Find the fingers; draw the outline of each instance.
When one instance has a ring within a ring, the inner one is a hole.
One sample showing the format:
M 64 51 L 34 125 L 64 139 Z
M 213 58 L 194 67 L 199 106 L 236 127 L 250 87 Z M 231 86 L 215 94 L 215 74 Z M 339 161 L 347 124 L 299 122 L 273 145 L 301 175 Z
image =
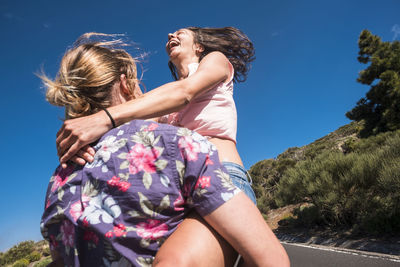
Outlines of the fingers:
M 57 152 L 59 157 L 63 156 L 68 151 L 66 150 L 70 150 L 72 145 L 77 143 L 80 140 L 76 140 L 76 137 L 70 135 L 66 137 L 65 137 L 61 140 L 60 141 L 57 146 Z M 76 153 L 75 151 L 74 155 Z
M 95 149 L 88 145 L 87 145 L 78 151 L 77 155 L 72 156 L 71 161 L 79 165 L 84 165 L 88 162 L 93 162 L 95 153 Z M 61 165 L 63 169 L 67 168 L 67 163 L 62 163 Z
M 65 163 L 73 157 L 79 151 L 81 147 L 85 145 L 84 142 L 83 144 L 79 139 L 75 141 L 63 155 L 60 159 L 60 164 Z M 65 141 L 67 141 L 66 139 Z
M 61 128 L 57 133 L 56 144 L 57 149 L 57 153 L 59 157 L 64 153 L 66 140 L 68 139 L 71 134 L 71 131 L 66 130 L 65 125 L 66 125 L 65 121 Z
M 94 156 L 96 152 L 93 147 L 92 147 L 88 145 L 84 147 L 83 150 L 84 150 L 92 156 Z
M 56 135 L 56 137 L 60 137 L 58 136 L 63 132 L 65 127 L 65 123 L 64 122 L 61 128 L 60 128 Z
M 71 159 L 71 161 L 72 161 L 79 165 L 83 165 L 81 166 L 85 165 L 87 161 L 86 160 L 82 158 L 77 156 L 73 156 Z
M 92 151 L 93 150 L 95 150 L 89 146 L 86 146 L 84 147 L 80 150 L 78 151 L 77 156 L 81 158 L 86 162 L 84 163 L 89 162 L 93 162 L 94 158 L 93 159 L 94 154 L 92 154 L 89 152 L 88 151 L 90 147 Z

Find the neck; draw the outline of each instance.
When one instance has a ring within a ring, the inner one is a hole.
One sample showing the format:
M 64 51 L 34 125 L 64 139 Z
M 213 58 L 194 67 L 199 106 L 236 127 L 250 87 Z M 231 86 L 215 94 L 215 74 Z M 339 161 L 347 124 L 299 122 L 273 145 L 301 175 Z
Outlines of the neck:
M 177 70 L 178 78 L 179 80 L 187 78 L 189 74 L 189 70 L 188 65 L 194 63 L 199 63 L 199 59 L 197 57 L 195 58 L 189 58 L 185 60 L 181 60 L 177 62 L 172 61 Z

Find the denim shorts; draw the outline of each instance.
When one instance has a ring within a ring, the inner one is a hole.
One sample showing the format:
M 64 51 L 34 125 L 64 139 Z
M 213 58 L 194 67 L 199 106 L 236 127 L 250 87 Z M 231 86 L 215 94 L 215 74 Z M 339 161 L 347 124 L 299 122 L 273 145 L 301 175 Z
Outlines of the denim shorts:
M 246 170 L 241 165 L 231 162 L 222 162 L 222 164 L 227 170 L 234 185 L 243 191 L 252 201 L 252 202 L 256 204 L 256 199 L 255 194 L 251 186 L 252 185 L 252 181 L 250 176 Z

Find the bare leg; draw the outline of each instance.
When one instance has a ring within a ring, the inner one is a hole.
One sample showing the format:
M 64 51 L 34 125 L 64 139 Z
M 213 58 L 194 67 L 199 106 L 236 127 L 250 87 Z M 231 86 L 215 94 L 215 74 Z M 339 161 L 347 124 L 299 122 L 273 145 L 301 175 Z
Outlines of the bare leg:
M 175 232 L 166 240 L 158 252 L 155 259 L 153 266 L 161 267 L 168 266 L 183 266 L 198 267 L 221 266 L 232 267 L 236 261 L 237 255 L 236 251 L 212 228 L 197 213 L 192 212 L 179 226 Z

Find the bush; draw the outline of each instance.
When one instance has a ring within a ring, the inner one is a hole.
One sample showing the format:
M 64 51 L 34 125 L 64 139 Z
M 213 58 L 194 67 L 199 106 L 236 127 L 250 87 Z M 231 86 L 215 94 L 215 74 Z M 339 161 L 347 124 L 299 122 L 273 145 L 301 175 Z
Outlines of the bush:
M 24 258 L 22 259 L 21 259 L 17 261 L 13 264 L 13 267 L 25 267 L 29 265 L 29 260 Z
M 29 255 L 29 254 L 33 252 L 34 248 L 34 241 L 24 241 L 14 246 L 2 255 L 0 262 L 2 266 L 3 265 L 10 264 Z
M 41 256 L 41 254 L 39 252 L 35 251 L 34 250 L 31 254 L 26 257 L 29 261 L 30 262 L 34 262 L 40 260 Z
M 278 206 L 298 203 L 308 200 L 315 205 L 319 218 L 324 224 L 329 225 L 352 227 L 356 226 L 360 229 L 372 233 L 381 233 L 400 232 L 400 131 L 396 132 L 385 133 L 362 140 L 352 145 L 353 152 L 346 154 L 336 151 L 326 151 L 313 158 L 298 163 L 292 168 L 287 169 L 279 182 L 275 196 L 276 202 Z
M 46 258 L 35 264 L 34 267 L 45 267 L 52 262 L 52 261 L 51 257 L 47 257 L 49 258 Z
M 50 253 L 50 249 L 51 248 L 47 247 L 43 249 L 42 250 L 42 255 L 46 257 L 52 255 Z
M 265 215 L 272 207 L 272 209 L 277 207 L 274 197 L 277 185 L 283 173 L 289 168 L 295 165 L 296 163 L 293 159 L 281 157 L 283 158 L 276 160 L 270 159 L 259 162 L 253 166 L 251 168 L 249 172 L 252 178 L 253 182 L 253 189 L 257 198 L 257 205 L 261 212 Z M 295 148 L 291 149 L 295 151 Z

